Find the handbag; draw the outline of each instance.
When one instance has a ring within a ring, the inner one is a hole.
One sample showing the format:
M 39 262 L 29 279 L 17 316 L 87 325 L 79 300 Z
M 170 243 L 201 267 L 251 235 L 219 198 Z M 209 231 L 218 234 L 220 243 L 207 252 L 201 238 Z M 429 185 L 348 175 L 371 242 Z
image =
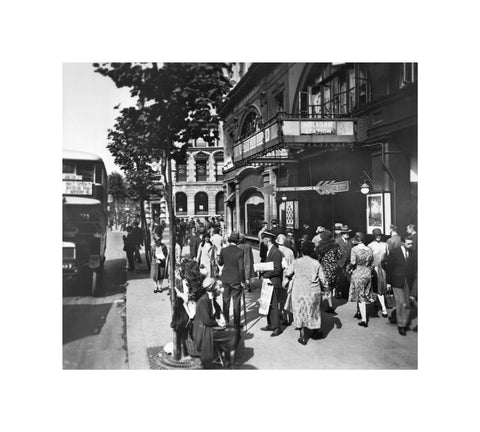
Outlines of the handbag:
M 395 304 L 395 300 L 394 295 L 393 293 L 386 293 L 384 294 L 385 304 L 387 309 L 391 309 L 394 308 Z

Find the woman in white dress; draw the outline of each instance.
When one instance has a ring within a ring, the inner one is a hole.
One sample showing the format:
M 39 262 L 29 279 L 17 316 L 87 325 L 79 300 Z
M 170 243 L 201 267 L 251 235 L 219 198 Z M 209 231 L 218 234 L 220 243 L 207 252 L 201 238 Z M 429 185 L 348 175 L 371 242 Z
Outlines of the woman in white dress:
M 210 237 L 210 233 L 206 232 L 200 245 L 197 254 L 196 260 L 200 267 L 200 272 L 206 277 L 211 277 L 212 274 L 214 274 L 213 270 L 213 266 L 215 261 L 214 252 L 214 247 L 212 243 Z

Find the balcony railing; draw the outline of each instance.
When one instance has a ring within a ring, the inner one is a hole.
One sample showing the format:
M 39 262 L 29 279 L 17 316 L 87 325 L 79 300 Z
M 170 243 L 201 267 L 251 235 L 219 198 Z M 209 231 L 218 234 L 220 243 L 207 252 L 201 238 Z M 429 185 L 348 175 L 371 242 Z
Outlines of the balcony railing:
M 302 148 L 309 145 L 314 146 L 335 146 L 347 144 L 351 145 L 355 140 L 354 120 L 350 118 L 331 118 L 301 117 L 291 114 L 279 113 L 278 115 L 263 125 L 262 129 L 236 142 L 233 148 L 233 160 L 235 164 L 259 158 L 274 159 L 289 159 L 289 148 Z

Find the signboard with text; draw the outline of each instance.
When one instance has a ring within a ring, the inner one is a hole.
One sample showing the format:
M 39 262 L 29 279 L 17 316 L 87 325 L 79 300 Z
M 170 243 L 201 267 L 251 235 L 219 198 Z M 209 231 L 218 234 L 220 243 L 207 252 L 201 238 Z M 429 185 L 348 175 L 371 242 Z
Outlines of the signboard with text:
M 93 182 L 77 181 L 69 181 L 63 180 L 63 195 L 92 195 L 92 188 Z

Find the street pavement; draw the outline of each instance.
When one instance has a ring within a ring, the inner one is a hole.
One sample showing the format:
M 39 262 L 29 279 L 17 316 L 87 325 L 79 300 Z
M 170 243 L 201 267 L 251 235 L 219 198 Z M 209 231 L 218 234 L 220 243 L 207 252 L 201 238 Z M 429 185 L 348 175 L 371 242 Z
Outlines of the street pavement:
M 128 360 L 126 347 L 125 310 L 126 263 L 121 232 L 108 232 L 107 239 L 106 260 L 104 270 L 104 289 L 100 291 L 99 297 L 92 297 L 87 286 L 77 283 L 65 282 L 63 288 L 63 369 L 128 369 Z
M 395 325 L 385 318 L 371 305 L 368 310 L 370 315 L 368 329 L 357 325 L 358 320 L 353 317 L 356 311 L 356 304 L 345 300 L 335 300 L 337 315 L 322 313 L 322 331 L 325 338 L 318 340 L 309 340 L 305 347 L 297 342 L 299 332 L 291 326 L 287 327 L 279 337 L 271 337 L 269 332 L 259 330 L 266 325 L 266 318 L 258 313 L 257 300 L 260 294 L 260 282 L 257 278 L 253 284 L 251 293 L 246 293 L 247 317 L 247 328 L 242 333 L 242 338 L 235 358 L 239 369 L 417 369 L 417 331 L 408 331 L 406 337 L 400 336 Z M 134 272 L 130 272 L 127 287 L 127 338 L 129 357 L 129 368 L 134 369 L 155 369 L 155 355 L 172 339 L 170 299 L 167 291 L 155 294 L 146 266 L 144 264 Z M 254 251 L 255 262 L 259 261 L 258 251 Z M 417 327 L 416 318 L 412 324 L 412 328 Z M 187 246 L 183 251 L 184 255 L 188 254 Z M 242 306 L 242 324 L 244 319 Z

